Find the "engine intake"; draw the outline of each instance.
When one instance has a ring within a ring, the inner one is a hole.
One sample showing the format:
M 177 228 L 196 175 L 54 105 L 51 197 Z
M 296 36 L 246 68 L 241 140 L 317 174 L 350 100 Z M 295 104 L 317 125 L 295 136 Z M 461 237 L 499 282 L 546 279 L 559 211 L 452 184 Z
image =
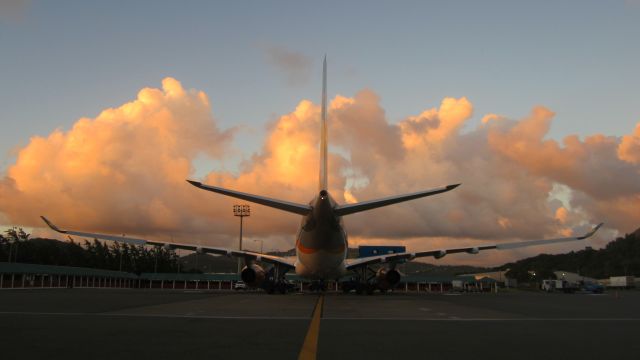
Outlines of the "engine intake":
M 376 274 L 377 286 L 384 290 L 393 288 L 401 281 L 401 276 L 400 272 L 394 269 L 380 268 Z
M 255 264 L 251 264 L 251 265 L 244 267 L 241 272 L 241 278 L 243 282 L 249 286 L 254 287 L 259 287 L 265 279 L 266 274 L 263 268 Z

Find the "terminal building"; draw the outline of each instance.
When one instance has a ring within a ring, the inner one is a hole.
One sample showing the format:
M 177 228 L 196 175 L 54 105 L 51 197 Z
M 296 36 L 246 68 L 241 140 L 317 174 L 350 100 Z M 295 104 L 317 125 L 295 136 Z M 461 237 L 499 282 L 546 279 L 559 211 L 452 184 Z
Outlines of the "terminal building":
M 517 287 L 517 280 L 507 277 L 506 274 L 510 269 L 488 272 L 465 274 L 460 276 L 470 276 L 474 277 L 478 281 L 482 281 L 483 279 L 487 279 L 485 281 L 493 280 L 499 285 L 505 287 Z

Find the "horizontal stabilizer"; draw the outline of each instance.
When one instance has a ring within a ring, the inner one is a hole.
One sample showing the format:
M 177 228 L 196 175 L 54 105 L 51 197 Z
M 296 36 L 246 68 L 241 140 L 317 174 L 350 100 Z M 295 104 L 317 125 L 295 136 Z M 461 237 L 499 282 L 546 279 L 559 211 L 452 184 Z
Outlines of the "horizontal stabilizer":
M 261 196 L 240 192 L 203 184 L 192 180 L 186 180 L 191 184 L 201 189 L 244 200 L 289 212 L 295 213 L 301 215 L 306 215 L 311 212 L 311 208 L 309 205 L 299 204 L 291 202 L 269 198 Z
M 454 189 L 461 184 L 455 184 L 438 188 L 407 194 L 395 196 L 374 200 L 338 206 L 335 210 L 336 215 L 342 216 L 365 211 L 398 203 L 447 192 Z

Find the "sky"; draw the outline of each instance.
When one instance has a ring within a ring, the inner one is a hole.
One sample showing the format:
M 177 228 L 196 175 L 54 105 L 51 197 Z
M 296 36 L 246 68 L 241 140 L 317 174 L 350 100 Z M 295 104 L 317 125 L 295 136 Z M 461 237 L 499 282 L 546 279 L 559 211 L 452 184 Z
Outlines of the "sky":
M 0 4 L 0 226 L 20 225 L 45 235 L 37 216 L 46 211 L 62 226 L 77 226 L 83 230 L 133 234 L 220 246 L 233 246 L 238 226 L 231 214 L 232 201 L 189 189 L 183 178 L 193 178 L 237 189 L 305 203 L 314 195 L 317 177 L 317 119 L 323 55 L 328 58 L 332 192 L 339 202 L 358 201 L 460 182 L 464 184 L 452 193 L 347 218 L 352 243 L 403 244 L 413 249 L 558 236 L 581 232 L 602 220 L 608 225 L 589 245 L 600 247 L 613 237 L 640 227 L 640 190 L 639 65 L 640 1 L 403 1 L 397 2 L 225 1 L 115 1 L 105 2 L 8 0 Z M 298 219 L 257 206 L 245 232 L 251 240 L 264 240 L 265 249 L 291 248 Z M 454 259 L 445 261 L 494 265 L 541 251 L 540 249 Z M 556 253 L 583 248 L 583 243 L 544 249 Z

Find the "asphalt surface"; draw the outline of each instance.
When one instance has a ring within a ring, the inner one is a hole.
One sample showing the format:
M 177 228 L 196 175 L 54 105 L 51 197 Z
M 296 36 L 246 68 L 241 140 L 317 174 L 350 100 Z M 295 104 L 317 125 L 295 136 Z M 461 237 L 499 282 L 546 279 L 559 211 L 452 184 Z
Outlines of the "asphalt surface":
M 495 294 L 395 294 L 364 296 L 327 293 L 321 303 L 315 294 L 269 295 L 257 292 L 195 292 L 150 290 L 45 289 L 41 290 L 0 290 L 0 358 L 5 359 L 156 359 L 297 358 L 305 340 L 316 304 L 322 304 L 320 326 L 316 336 L 318 359 L 346 359 L 407 357 L 425 359 L 592 359 L 640 357 L 640 291 L 609 292 L 603 295 L 575 294 L 550 294 L 520 291 Z

